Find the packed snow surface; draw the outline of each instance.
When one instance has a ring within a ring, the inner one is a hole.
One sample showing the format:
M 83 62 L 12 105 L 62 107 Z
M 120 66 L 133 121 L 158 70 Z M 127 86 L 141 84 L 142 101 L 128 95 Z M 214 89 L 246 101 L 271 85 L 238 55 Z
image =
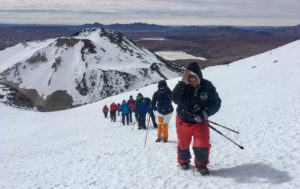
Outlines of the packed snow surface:
M 137 130 L 137 125 L 121 126 L 120 122 L 112 123 L 109 119 L 105 119 L 102 113 L 103 106 L 126 99 L 131 95 L 135 96 L 140 92 L 150 98 L 157 88 L 155 84 L 143 88 L 104 99 L 96 103 L 68 110 L 48 113 L 44 113 L 20 110 L 0 104 L 0 188 L 7 189 L 38 188 L 165 188 L 175 189 L 190 188 L 279 188 L 300 188 L 300 129 L 300 89 L 299 85 L 300 79 L 300 40 L 284 46 L 246 59 L 240 60 L 229 65 L 211 67 L 203 71 L 203 76 L 213 82 L 222 100 L 222 106 L 219 112 L 209 119 L 241 132 L 237 135 L 220 127 L 214 126 L 246 149 L 242 150 L 211 129 L 211 152 L 209 168 L 211 172 L 211 176 L 205 177 L 193 171 L 194 165 L 189 171 L 184 171 L 177 167 L 176 149 L 177 143 L 175 120 L 175 111 L 170 123 L 168 143 L 155 143 L 157 130 L 149 128 L 145 147 L 146 130 Z M 180 78 L 167 81 L 169 86 L 172 90 Z
M 35 52 L 43 48 L 44 48 L 55 41 L 55 39 L 47 39 L 49 40 L 38 41 L 34 41 L 21 43 L 16 45 L 12 47 L 6 48 L 5 50 L 1 51 L 0 56 L 1 63 L 0 64 L 0 72 L 4 71 L 7 68 L 20 61 L 26 60 L 27 59 Z

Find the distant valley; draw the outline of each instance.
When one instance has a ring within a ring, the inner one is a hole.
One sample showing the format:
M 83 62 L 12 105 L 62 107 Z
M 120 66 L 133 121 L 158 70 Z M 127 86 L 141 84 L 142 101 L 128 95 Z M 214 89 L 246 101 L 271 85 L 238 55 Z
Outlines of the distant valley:
M 62 36 L 68 37 L 81 30 L 87 28 L 106 28 L 113 29 L 122 33 L 127 37 L 135 41 L 138 45 L 146 48 L 153 52 L 160 51 L 181 51 L 193 56 L 206 58 L 208 60 L 190 59 L 171 60 L 184 65 L 192 61 L 196 61 L 203 67 L 211 66 L 219 64 L 227 64 L 240 59 L 264 52 L 291 42 L 300 39 L 300 25 L 288 27 L 250 27 L 216 26 L 163 26 L 143 23 L 125 24 L 119 24 L 105 25 L 97 23 L 72 26 L 56 25 L 0 25 L 0 49 L 4 49 L 8 47 L 24 41 L 39 40 Z

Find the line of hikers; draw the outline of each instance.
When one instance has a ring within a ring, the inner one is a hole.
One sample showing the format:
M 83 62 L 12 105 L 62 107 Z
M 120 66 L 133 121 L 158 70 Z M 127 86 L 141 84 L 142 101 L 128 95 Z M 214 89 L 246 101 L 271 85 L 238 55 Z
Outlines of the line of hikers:
M 191 62 L 185 72 L 181 79 L 172 91 L 170 90 L 165 80 L 158 81 L 158 90 L 152 95 L 152 101 L 147 96 L 145 99 L 141 93 L 138 93 L 135 101 L 130 95 L 130 99 L 127 102 L 123 100 L 122 104 L 111 103 L 110 110 L 111 121 L 115 122 L 116 116 L 116 111 L 122 112 L 122 123 L 125 124 L 125 117 L 127 125 L 132 122 L 132 112 L 134 112 L 138 125 L 138 129 L 146 129 L 146 114 L 148 113 L 152 120 L 154 128 L 158 128 L 156 143 L 162 140 L 167 143 L 168 137 L 168 127 L 173 111 L 172 101 L 177 105 L 176 114 L 176 129 L 178 141 L 177 150 L 177 160 L 183 170 L 189 169 L 191 156 L 189 148 L 193 138 L 193 149 L 195 157 L 194 161 L 197 169 L 203 175 L 208 175 L 210 171 L 206 168 L 209 162 L 209 157 L 211 145 L 209 142 L 210 138 L 208 123 L 208 117 L 216 113 L 221 108 L 221 101 L 215 88 L 211 82 L 203 78 L 201 70 L 196 62 Z M 105 104 L 103 111 L 106 117 L 109 110 Z M 157 125 L 153 111 L 157 111 Z
M 132 116 L 133 112 L 138 124 L 138 129 L 146 129 L 146 117 L 147 113 L 151 119 L 153 127 L 158 129 L 158 136 L 156 142 L 164 141 L 162 142 L 167 142 L 168 138 L 168 128 L 169 122 L 172 116 L 172 112 L 174 111 L 172 104 L 171 97 L 171 91 L 167 85 L 166 80 L 161 80 L 158 84 L 158 89 L 153 95 L 152 100 L 147 97 L 143 97 L 142 93 L 138 93 L 135 101 L 131 95 L 128 101 L 123 100 L 121 105 L 119 104 L 112 103 L 109 109 L 106 105 L 102 108 L 106 119 L 109 111 L 111 120 L 111 121 L 116 122 L 116 114 L 121 112 L 122 116 L 122 124 L 125 125 L 125 118 L 127 125 L 133 122 Z M 157 111 L 157 124 L 156 121 L 155 116 L 153 111 Z
M 106 119 L 108 115 L 108 112 L 110 112 L 110 117 L 112 122 L 115 122 L 116 120 L 116 115 L 118 111 L 118 115 L 119 117 L 121 111 L 122 113 L 122 124 L 125 125 L 125 120 L 126 118 L 126 122 L 128 126 L 129 122 L 132 123 L 132 112 L 134 111 L 135 107 L 134 101 L 135 102 L 132 98 L 132 96 L 130 96 L 130 98 L 127 102 L 127 104 L 125 100 L 122 101 L 122 105 L 118 104 L 116 104 L 113 102 L 110 106 L 110 108 L 106 107 L 108 106 L 106 104 L 103 108 L 103 112 Z
M 114 102 L 110 105 L 110 109 L 106 104 L 103 108 L 103 112 L 106 119 L 109 111 L 111 120 L 113 122 L 117 121 L 116 120 L 116 116 L 118 111 L 118 117 L 120 112 L 121 112 L 122 118 L 122 123 L 123 125 L 132 123 L 135 121 L 131 118 L 133 113 L 136 121 L 137 121 L 138 125 L 138 129 L 146 129 L 146 118 L 147 112 L 152 120 L 152 124 L 154 128 L 157 128 L 157 124 L 155 118 L 154 112 L 152 111 L 156 111 L 156 108 L 153 110 L 151 103 L 151 99 L 147 97 L 144 98 L 142 94 L 138 92 L 138 94 L 135 101 L 131 95 L 128 101 L 123 100 L 121 105 L 119 104 L 115 104 Z

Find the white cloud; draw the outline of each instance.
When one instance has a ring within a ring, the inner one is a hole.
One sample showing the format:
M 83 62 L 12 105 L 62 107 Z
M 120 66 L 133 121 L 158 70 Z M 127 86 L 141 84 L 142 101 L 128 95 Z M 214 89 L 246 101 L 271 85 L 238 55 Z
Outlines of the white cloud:
M 0 14 L 5 16 L 0 18 L 0 23 L 20 23 L 24 22 L 24 17 L 28 18 L 27 23 L 53 23 L 57 22 L 62 23 L 79 24 L 96 21 L 107 24 L 119 22 L 124 23 L 140 21 L 146 21 L 159 24 L 168 24 L 168 22 L 172 24 L 203 24 L 209 21 L 213 24 L 219 23 L 228 24 L 243 23 L 243 25 L 251 25 L 254 23 L 262 23 L 259 25 L 287 25 L 299 24 L 300 16 L 300 0 L 263 0 L 246 0 L 242 1 L 238 0 L 169 0 L 109 0 L 68 0 L 64 1 L 60 0 L 0 0 Z

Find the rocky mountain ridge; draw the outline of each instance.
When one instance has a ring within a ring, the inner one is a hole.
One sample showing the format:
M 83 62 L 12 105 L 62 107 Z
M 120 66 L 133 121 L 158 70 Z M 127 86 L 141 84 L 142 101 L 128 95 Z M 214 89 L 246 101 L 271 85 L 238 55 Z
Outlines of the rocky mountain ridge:
M 60 37 L 53 40 L 49 40 L 49 44 L 39 49 L 29 56 L 28 54 L 22 59 L 3 71 L 0 76 L 0 81 L 19 90 L 23 94 L 32 100 L 33 104 L 41 107 L 46 111 L 60 110 L 98 101 L 109 96 L 115 95 L 123 92 L 136 89 L 149 84 L 157 82 L 162 79 L 168 79 L 178 77 L 183 70 L 182 66 L 166 61 L 144 48 L 138 46 L 132 41 L 120 33 L 112 30 L 100 28 L 89 28 L 77 33 L 71 37 Z

